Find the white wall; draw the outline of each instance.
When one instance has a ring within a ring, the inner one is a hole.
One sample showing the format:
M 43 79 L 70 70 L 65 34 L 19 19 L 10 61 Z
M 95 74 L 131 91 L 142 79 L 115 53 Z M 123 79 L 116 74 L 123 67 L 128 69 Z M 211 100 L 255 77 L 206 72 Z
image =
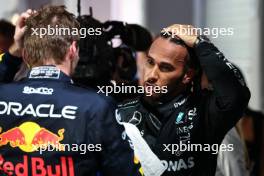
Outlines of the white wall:
M 4 5 L 1 5 L 0 8 L 0 16 L 1 20 L 3 18 L 7 20 L 11 20 L 11 16 L 12 17 L 14 13 L 20 13 L 25 9 L 27 8 L 27 0 L 19 0 L 21 1 L 15 0 L 10 0 L 3 2 L 5 1 L 1 0 L 1 3 L 4 3 Z
M 144 26 L 146 22 L 145 19 L 146 12 L 145 3 L 147 1 L 141 0 L 111 0 L 111 14 L 110 19 L 115 20 L 125 21 L 129 23 L 136 23 Z
M 250 108 L 261 110 L 261 80 L 260 59 L 260 19 L 258 5 L 259 0 L 207 0 L 206 7 L 206 27 L 234 27 L 234 35 L 232 36 L 219 37 L 215 39 L 212 39 L 213 41 L 225 55 L 228 59 L 240 67 L 244 74 L 249 87 L 251 92 Z
M 114 20 L 125 21 L 131 23 L 145 24 L 145 21 L 144 0 L 132 0 L 134 1 L 128 0 L 81 0 L 81 14 L 89 14 L 89 6 L 92 6 L 93 10 L 93 16 L 103 22 L 107 20 Z M 74 0 L 64 0 L 66 5 L 70 11 L 75 13 L 76 15 L 77 9 L 77 0 L 73 1 Z M 56 0 L 54 1 L 58 1 L 60 0 Z

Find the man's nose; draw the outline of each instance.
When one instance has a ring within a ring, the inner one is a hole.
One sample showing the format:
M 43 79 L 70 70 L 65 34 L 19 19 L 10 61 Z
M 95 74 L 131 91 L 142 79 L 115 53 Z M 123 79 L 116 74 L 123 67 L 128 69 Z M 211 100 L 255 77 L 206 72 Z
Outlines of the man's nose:
M 158 67 L 156 66 L 154 67 L 153 68 L 150 72 L 149 78 L 148 81 L 150 83 L 155 83 L 158 79 L 159 78 L 158 71 Z

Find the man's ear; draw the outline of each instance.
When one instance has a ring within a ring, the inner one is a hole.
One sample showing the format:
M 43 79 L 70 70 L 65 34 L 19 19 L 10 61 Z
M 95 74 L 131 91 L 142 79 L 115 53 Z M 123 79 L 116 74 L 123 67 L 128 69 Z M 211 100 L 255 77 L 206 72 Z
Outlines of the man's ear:
M 75 42 L 74 40 L 70 46 L 69 51 L 70 58 L 71 60 L 75 58 L 76 58 L 76 56 L 78 53 L 78 48 L 76 40 Z
M 182 82 L 184 83 L 182 84 L 187 84 L 191 82 L 193 79 L 195 75 L 195 70 L 193 69 L 188 69 L 184 76 Z

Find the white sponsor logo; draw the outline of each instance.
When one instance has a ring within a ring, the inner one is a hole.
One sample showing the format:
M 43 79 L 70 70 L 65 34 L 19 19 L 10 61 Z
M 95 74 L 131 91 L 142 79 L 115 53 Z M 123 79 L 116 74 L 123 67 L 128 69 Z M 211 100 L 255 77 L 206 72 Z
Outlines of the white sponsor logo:
M 193 117 L 197 116 L 197 108 L 196 107 L 188 111 L 188 114 L 189 118 L 188 116 L 189 120 L 191 120 L 193 119 Z
M 182 127 L 178 127 L 176 128 L 176 132 L 178 135 L 181 134 L 185 134 L 190 132 L 188 126 L 184 126 Z
M 186 102 L 187 98 L 184 98 L 184 99 L 178 102 L 174 103 L 174 107 L 177 108 L 184 104 Z
M 162 164 L 165 166 L 167 171 L 172 172 L 170 171 L 174 172 L 179 171 L 183 169 L 186 170 L 190 168 L 193 168 L 195 165 L 194 160 L 193 162 L 194 158 L 192 157 L 188 157 L 186 162 L 184 159 L 180 159 L 175 161 L 168 160 L 170 161 L 162 160 Z
M 60 110 L 59 113 L 55 113 L 55 109 L 58 111 L 60 109 L 55 108 L 55 104 L 41 104 L 34 106 L 33 104 L 29 104 L 25 106 L 18 102 L 6 102 L 0 101 L 0 115 L 8 115 L 23 116 L 28 115 L 36 117 L 42 117 L 59 118 L 63 117 L 64 118 L 71 119 L 75 119 L 76 117 L 76 111 L 78 108 L 79 107 L 69 105 L 65 106 L 61 109 Z
M 32 68 L 31 72 L 30 73 L 29 78 L 35 78 L 33 79 L 42 78 L 46 78 L 59 79 L 60 74 L 60 70 L 55 67 L 50 67 L 44 66 L 42 67 L 36 67 Z
M 23 90 L 23 93 L 26 94 L 39 94 L 48 95 L 52 95 L 52 94 L 54 90 L 52 88 L 40 87 L 36 88 L 27 86 L 25 86 Z
M 142 121 L 142 116 L 141 112 L 137 111 L 135 111 L 132 118 L 129 120 L 129 123 L 131 123 L 137 126 L 139 123 L 140 125 L 141 119 Z

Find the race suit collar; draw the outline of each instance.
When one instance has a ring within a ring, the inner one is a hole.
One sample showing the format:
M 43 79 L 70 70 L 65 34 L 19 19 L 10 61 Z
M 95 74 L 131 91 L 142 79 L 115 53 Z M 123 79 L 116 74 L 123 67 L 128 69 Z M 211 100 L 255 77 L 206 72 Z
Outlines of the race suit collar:
M 165 106 L 166 110 L 168 108 L 166 107 L 177 108 L 185 103 L 187 99 L 191 94 L 191 91 L 189 90 L 187 90 L 178 95 L 174 98 L 169 101 L 163 102 L 156 102 L 152 104 L 150 104 L 142 98 L 141 99 L 142 102 L 149 107 L 156 108 L 164 108 Z
M 189 91 L 187 91 L 182 93 L 170 101 L 162 104 L 157 107 L 157 110 L 160 115 L 161 113 L 164 118 L 165 116 L 165 119 L 170 116 L 174 113 L 180 111 L 182 111 L 188 102 L 189 96 L 190 98 L 191 92 Z
M 39 80 L 40 79 L 46 79 L 51 80 L 62 81 L 66 82 L 73 83 L 72 79 L 55 66 L 51 65 L 49 65 L 45 66 L 33 67 L 30 71 L 27 77 L 29 79 Z
M 166 122 L 167 117 L 169 117 L 174 113 L 182 110 L 188 103 L 189 98 L 191 95 L 192 94 L 190 90 L 186 90 L 188 91 L 185 91 L 180 94 L 173 99 L 165 103 L 161 103 L 161 102 L 154 104 L 151 105 L 142 98 L 141 101 L 142 105 L 147 109 L 158 117 L 160 117 L 159 119 L 163 121 L 165 120 Z

